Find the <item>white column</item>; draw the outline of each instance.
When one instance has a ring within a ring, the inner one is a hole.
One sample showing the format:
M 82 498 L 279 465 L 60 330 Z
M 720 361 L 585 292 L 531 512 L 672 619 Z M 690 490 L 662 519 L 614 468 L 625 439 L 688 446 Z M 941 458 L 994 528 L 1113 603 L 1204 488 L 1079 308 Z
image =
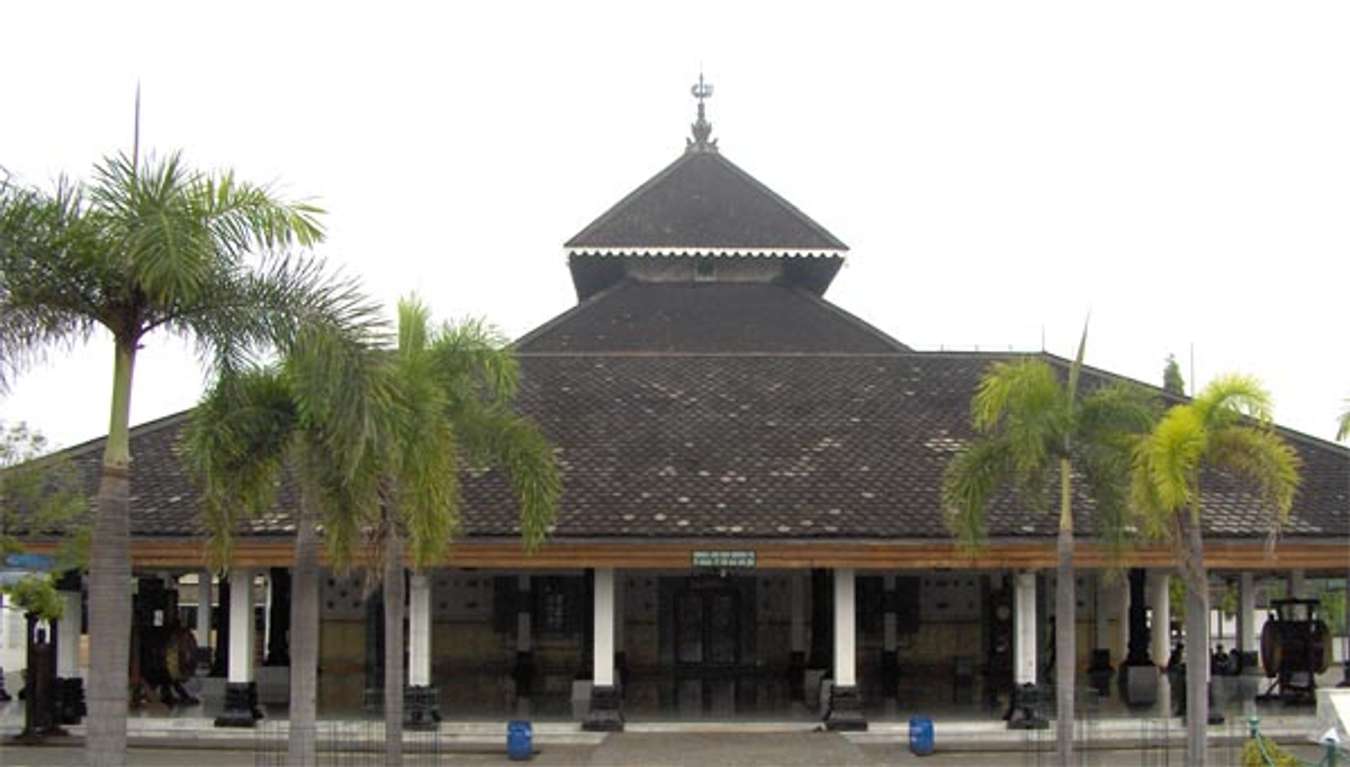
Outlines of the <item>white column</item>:
M 63 603 L 63 617 L 59 620 L 57 655 L 57 676 L 63 678 L 72 678 L 80 676 L 79 669 L 79 643 L 82 630 L 81 595 L 79 591 L 63 592 L 59 593 Z
M 625 652 L 625 627 L 626 587 L 625 580 L 621 573 L 615 572 L 615 593 L 614 600 L 615 604 L 614 645 L 616 654 Z
M 527 575 L 520 575 L 518 582 L 518 593 L 525 595 L 517 613 L 517 643 L 516 648 L 518 652 L 529 652 L 531 648 L 531 636 L 532 630 L 530 605 L 532 601 L 531 586 L 531 578 Z
M 1154 664 L 1160 667 L 1165 666 L 1170 655 L 1170 593 L 1169 588 L 1170 570 L 1154 570 L 1149 573 L 1149 605 L 1152 610 L 1151 644 L 1150 651 Z
M 886 575 L 883 579 L 883 588 L 885 604 L 883 616 L 884 621 L 883 628 L 883 650 L 888 653 L 893 653 L 897 647 L 897 616 L 894 609 L 895 605 L 893 600 L 896 587 L 896 575 Z
M 415 687 L 426 687 L 431 685 L 432 598 L 430 577 L 423 573 L 413 573 L 410 578 L 409 601 L 409 662 L 408 685 Z
M 795 652 L 806 653 L 805 608 L 805 576 L 794 573 L 789 576 L 791 621 L 790 626 L 790 651 Z
M 1036 683 L 1037 661 L 1036 632 L 1036 574 L 1032 572 L 1016 572 L 1014 578 L 1014 683 L 1019 685 Z
M 231 570 L 229 652 L 229 663 L 227 681 L 232 684 L 245 684 L 254 681 L 254 638 L 253 571 L 245 567 Z
M 1255 586 L 1253 574 L 1249 572 L 1242 572 L 1239 577 L 1239 606 L 1237 620 L 1237 645 L 1240 652 L 1254 652 L 1258 650 L 1258 645 L 1254 630 L 1255 608 Z
M 273 593 L 274 585 L 270 570 L 264 574 L 264 602 L 263 611 L 264 623 L 263 642 L 264 654 L 270 651 L 270 643 L 272 615 Z
M 840 568 L 834 571 L 834 687 L 856 687 L 856 639 L 855 634 L 856 622 L 855 575 L 854 569 Z
M 198 605 L 196 621 L 196 641 L 200 648 L 207 649 L 211 648 L 210 632 L 212 609 L 212 574 L 208 571 L 200 571 L 198 575 Z
M 614 568 L 595 568 L 593 582 L 594 597 L 593 652 L 593 684 L 597 687 L 613 687 L 614 680 Z

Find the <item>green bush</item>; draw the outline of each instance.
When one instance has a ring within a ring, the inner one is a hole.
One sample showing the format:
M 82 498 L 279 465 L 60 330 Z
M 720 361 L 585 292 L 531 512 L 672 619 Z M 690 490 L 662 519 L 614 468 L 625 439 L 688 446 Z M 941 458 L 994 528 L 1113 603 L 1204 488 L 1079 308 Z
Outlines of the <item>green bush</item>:
M 1245 742 L 1242 754 L 1242 767 L 1304 767 L 1302 762 L 1269 739 L 1259 735 Z

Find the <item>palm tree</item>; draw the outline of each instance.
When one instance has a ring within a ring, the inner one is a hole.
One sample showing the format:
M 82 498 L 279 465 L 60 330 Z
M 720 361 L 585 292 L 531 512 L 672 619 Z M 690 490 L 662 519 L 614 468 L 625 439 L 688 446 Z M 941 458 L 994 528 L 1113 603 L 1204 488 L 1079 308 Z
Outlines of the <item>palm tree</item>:
M 290 338 L 304 319 L 336 327 L 362 326 L 374 316 L 351 282 L 328 276 L 317 261 L 270 254 L 255 262 L 251 254 L 314 244 L 323 238 L 316 207 L 279 200 L 268 189 L 237 181 L 231 173 L 205 174 L 186 168 L 175 153 L 163 161 L 113 157 L 96 166 L 91 184 L 60 181 L 50 193 L 0 180 L 0 386 L 54 348 L 67 347 L 91 338 L 101 326 L 111 334 L 115 348 L 110 422 L 97 495 L 90 574 L 90 714 L 86 753 L 90 764 L 123 765 L 126 745 L 126 688 L 130 627 L 126 595 L 131 574 L 129 554 L 129 411 L 137 349 L 156 330 L 194 341 L 203 359 L 222 370 L 237 369 L 259 350 Z
M 1012 485 L 1033 509 L 1045 508 L 1053 471 L 1057 469 L 1060 501 L 1057 546 L 1056 627 L 1057 751 L 1060 764 L 1070 764 L 1073 751 L 1074 686 L 1076 666 L 1075 587 L 1073 559 L 1074 534 L 1072 477 L 1075 471 L 1084 479 L 1098 519 L 1099 531 L 1117 550 L 1123 543 L 1130 435 L 1145 432 L 1153 420 L 1153 406 L 1146 392 L 1135 386 L 1114 383 L 1080 395 L 1079 384 L 1086 339 L 1086 329 L 1065 383 L 1048 363 L 1038 358 L 996 363 L 986 372 L 972 401 L 973 424 L 980 437 L 952 460 L 945 473 L 943 490 L 949 528 L 968 546 L 979 546 L 984 540 L 986 510 L 991 497 L 1002 487 Z
M 379 505 L 373 451 L 380 425 L 375 416 L 388 408 L 387 368 L 371 349 L 330 333 L 306 333 L 278 367 L 256 368 L 220 377 L 195 410 L 185 440 L 185 459 L 203 489 L 203 512 L 210 536 L 212 565 L 218 568 L 228 567 L 235 530 L 240 520 L 272 509 L 283 472 L 288 472 L 299 488 L 291 600 L 288 764 L 304 767 L 315 764 L 319 606 L 317 523 L 325 524 L 328 556 L 338 570 L 350 565 L 356 538 L 350 532 Z
M 1137 444 L 1133 457 L 1131 505 L 1150 534 L 1171 540 L 1186 588 L 1186 633 L 1188 764 L 1199 766 L 1205 762 L 1208 703 L 1207 689 L 1209 592 L 1202 540 L 1203 484 L 1207 470 L 1221 471 L 1250 479 L 1270 508 L 1272 541 L 1290 512 L 1299 477 L 1299 458 L 1272 426 L 1270 396 L 1256 379 L 1232 374 L 1215 380 L 1191 402 L 1171 406 L 1147 437 Z
M 440 560 L 459 527 L 461 502 L 458 481 L 461 466 L 502 469 L 519 504 L 521 536 L 528 550 L 541 543 L 554 519 L 562 486 L 550 445 L 535 425 L 511 409 L 519 377 L 518 363 L 499 333 L 480 322 L 470 321 L 432 329 L 427 308 L 414 298 L 399 302 L 398 347 L 394 357 L 396 403 L 391 440 L 380 451 L 384 457 L 382 490 L 386 501 L 384 514 L 376 526 L 384 540 L 385 684 L 386 764 L 401 764 L 404 683 L 403 668 L 404 571 L 405 547 L 416 570 Z

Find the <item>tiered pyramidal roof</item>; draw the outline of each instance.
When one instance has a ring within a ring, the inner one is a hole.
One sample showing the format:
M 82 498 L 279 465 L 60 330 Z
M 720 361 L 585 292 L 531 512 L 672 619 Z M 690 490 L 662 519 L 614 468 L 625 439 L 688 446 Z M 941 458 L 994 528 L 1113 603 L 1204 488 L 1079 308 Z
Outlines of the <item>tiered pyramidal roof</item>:
M 779 282 L 803 287 L 819 295 L 824 292 L 846 256 L 849 247 L 822 226 L 725 157 L 711 137 L 712 126 L 706 119 L 703 101 L 713 90 L 700 79 L 693 92 L 699 99 L 699 111 L 684 153 L 565 243 L 579 298 L 585 299 L 632 273 L 614 259 L 651 258 L 706 260 L 766 259 L 784 262 L 764 273 Z

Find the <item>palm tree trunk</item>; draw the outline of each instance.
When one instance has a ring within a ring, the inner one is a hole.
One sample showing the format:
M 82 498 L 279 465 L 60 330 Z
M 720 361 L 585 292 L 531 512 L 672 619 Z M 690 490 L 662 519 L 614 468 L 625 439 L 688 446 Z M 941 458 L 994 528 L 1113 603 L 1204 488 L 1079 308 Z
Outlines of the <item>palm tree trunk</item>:
M 1076 653 L 1076 609 L 1075 579 L 1073 559 L 1074 531 L 1071 501 L 1071 475 L 1069 459 L 1060 459 L 1061 510 L 1057 542 L 1057 568 L 1055 640 L 1057 708 L 1056 721 L 1057 756 L 1059 764 L 1068 765 L 1073 762 Z
M 299 767 L 312 767 L 315 763 L 315 750 L 317 723 L 317 678 L 319 618 L 318 601 L 318 548 L 315 530 L 317 489 L 305 485 L 300 498 L 300 517 L 297 523 L 294 568 L 292 575 L 290 640 L 290 690 L 289 711 L 290 733 L 288 747 L 287 764 Z
M 111 417 L 96 504 L 96 516 L 90 556 L 90 644 L 89 715 L 86 748 L 87 763 L 93 767 L 119 767 L 126 764 L 127 694 L 130 649 L 131 613 L 128 596 L 131 573 L 129 545 L 130 478 L 129 411 L 135 356 L 135 343 L 116 341 Z
M 1209 654 L 1208 627 L 1209 605 L 1207 572 L 1204 564 L 1202 535 L 1198 521 L 1198 511 L 1193 519 L 1191 509 L 1183 509 L 1179 512 L 1184 548 L 1183 573 L 1187 586 L 1185 648 L 1186 671 L 1187 765 L 1191 767 L 1204 767 L 1206 756 L 1209 712 L 1208 687 Z
M 395 526 L 391 523 L 386 544 L 383 584 L 385 616 L 385 645 L 384 701 L 386 765 L 402 765 L 403 706 L 404 690 L 404 587 L 403 542 Z

